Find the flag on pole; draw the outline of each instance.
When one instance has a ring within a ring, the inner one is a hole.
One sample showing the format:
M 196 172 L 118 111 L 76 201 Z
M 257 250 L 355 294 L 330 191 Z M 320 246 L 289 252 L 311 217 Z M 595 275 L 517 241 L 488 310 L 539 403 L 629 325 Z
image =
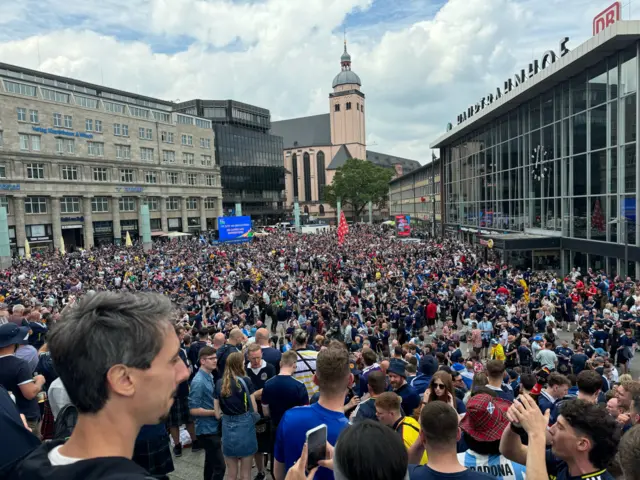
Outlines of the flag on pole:
M 60 247 L 59 252 L 60 250 L 61 255 L 65 255 L 66 253 L 65 245 L 64 240 L 64 239 L 61 235 L 60 240 Z
M 30 259 L 31 257 L 31 250 L 29 242 L 25 239 L 24 249 L 25 253 L 25 258 Z
M 339 223 L 337 231 L 338 241 L 339 244 L 343 244 L 344 238 L 348 232 L 349 231 L 347 222 L 343 211 L 342 213 L 341 211 Z
M 127 247 L 131 247 L 132 245 L 132 241 L 128 230 L 126 233 L 125 246 Z

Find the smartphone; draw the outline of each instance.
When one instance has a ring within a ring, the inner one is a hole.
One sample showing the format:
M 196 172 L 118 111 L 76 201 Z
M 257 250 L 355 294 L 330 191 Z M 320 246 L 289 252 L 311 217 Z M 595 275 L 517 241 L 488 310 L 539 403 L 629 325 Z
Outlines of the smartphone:
M 318 461 L 326 459 L 327 427 L 325 423 L 306 432 L 306 438 L 308 449 L 308 456 L 306 469 L 309 471 L 318 466 Z

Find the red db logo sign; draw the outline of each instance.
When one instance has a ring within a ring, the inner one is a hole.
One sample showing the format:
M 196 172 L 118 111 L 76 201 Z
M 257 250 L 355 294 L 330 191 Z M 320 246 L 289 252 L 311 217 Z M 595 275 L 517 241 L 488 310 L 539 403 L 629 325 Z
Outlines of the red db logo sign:
M 620 20 L 621 14 L 621 6 L 620 2 L 615 2 L 610 6 L 595 17 L 593 21 L 593 36 L 599 33 L 609 26 Z

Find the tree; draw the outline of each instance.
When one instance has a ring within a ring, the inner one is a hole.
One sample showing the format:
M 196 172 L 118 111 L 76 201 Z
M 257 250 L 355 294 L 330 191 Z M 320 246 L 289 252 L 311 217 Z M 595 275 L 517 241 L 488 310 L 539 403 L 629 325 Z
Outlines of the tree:
M 377 208 L 384 208 L 388 199 L 389 183 L 395 174 L 394 170 L 378 166 L 370 162 L 357 159 L 348 159 L 342 167 L 338 168 L 330 185 L 324 187 L 324 199 L 335 209 L 339 198 L 344 206 L 350 206 L 354 213 L 356 219 L 360 217 L 370 200 Z

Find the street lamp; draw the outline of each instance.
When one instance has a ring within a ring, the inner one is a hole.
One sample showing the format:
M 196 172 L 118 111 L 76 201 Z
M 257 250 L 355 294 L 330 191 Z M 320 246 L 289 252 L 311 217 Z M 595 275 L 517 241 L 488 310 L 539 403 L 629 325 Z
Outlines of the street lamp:
M 432 209 L 432 214 L 433 212 L 432 221 L 432 238 L 435 238 L 436 226 L 436 201 L 435 196 L 431 195 Z

